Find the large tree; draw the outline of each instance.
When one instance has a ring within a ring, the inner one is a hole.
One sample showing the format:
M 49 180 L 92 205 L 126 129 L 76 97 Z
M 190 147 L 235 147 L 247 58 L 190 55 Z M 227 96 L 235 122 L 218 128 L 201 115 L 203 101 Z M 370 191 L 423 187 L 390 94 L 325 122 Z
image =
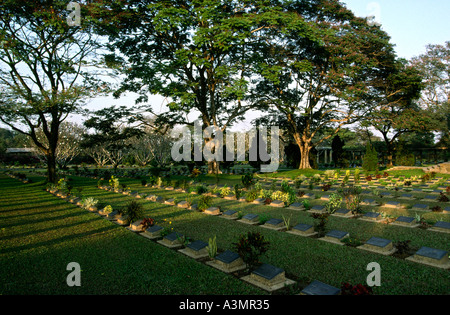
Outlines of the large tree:
M 56 166 L 56 156 L 60 125 L 70 114 L 78 112 L 87 99 L 97 95 L 105 90 L 105 84 L 95 76 L 94 70 L 99 60 L 95 55 L 99 45 L 96 37 L 91 30 L 87 19 L 81 18 L 90 14 L 84 6 L 80 7 L 80 24 L 78 25 L 71 23 L 70 16 L 74 13 L 67 9 L 67 1 L 61 1 L 1 0 L 0 8 L 0 120 L 14 130 L 29 136 L 37 147 L 45 154 L 48 171 L 48 181 L 53 182 L 57 181 Z M 37 130 L 42 130 L 46 141 L 40 141 L 37 136 Z
M 424 87 L 418 104 L 424 109 L 429 111 L 435 119 L 435 130 L 441 132 L 440 143 L 448 145 L 450 144 L 450 67 L 450 40 L 443 45 L 428 45 L 425 53 L 412 59 L 411 64 L 422 74 Z
M 244 113 L 258 104 L 251 102 L 242 102 L 251 87 L 251 79 L 255 74 L 254 61 L 259 55 L 268 31 L 289 25 L 290 30 L 297 29 L 305 36 L 311 28 L 297 12 L 286 10 L 284 1 L 231 1 L 209 0 L 160 1 L 133 0 L 135 1 L 117 1 L 123 5 L 112 9 L 110 14 L 119 17 L 113 27 L 108 23 L 102 30 L 110 35 L 111 49 L 121 53 L 109 56 L 110 65 L 118 67 L 125 76 L 125 80 L 115 95 L 128 91 L 140 93 L 137 103 L 146 104 L 151 94 L 158 94 L 167 98 L 169 111 L 159 114 L 147 105 L 147 109 L 156 116 L 159 123 L 172 126 L 176 124 L 193 125 L 193 120 L 200 119 L 203 128 L 211 126 L 223 132 L 231 125 L 243 117 Z M 218 161 L 209 162 L 211 172 L 218 172 Z M 212 135 L 205 140 L 205 145 L 213 139 Z M 195 115 L 194 119 L 188 119 L 189 114 Z
M 370 126 L 374 128 L 381 134 L 386 146 L 388 161 L 386 166 L 393 166 L 393 155 L 396 142 L 401 135 L 416 131 L 426 131 L 435 126 L 433 115 L 430 115 L 430 111 L 422 110 L 415 101 L 419 98 L 422 87 L 422 78 L 417 70 L 406 62 L 406 60 L 398 60 L 388 77 L 384 80 L 379 89 L 379 94 L 377 98 L 377 104 L 365 118 L 362 122 L 362 126 Z
M 299 148 L 301 157 L 299 169 L 310 169 L 310 151 L 332 137 L 344 126 L 354 123 L 366 114 L 375 103 L 376 92 L 393 67 L 395 59 L 393 48 L 389 41 L 389 36 L 377 26 L 371 25 L 364 19 L 356 17 L 339 2 L 334 0 L 318 0 L 316 1 L 290 1 L 290 9 L 298 12 L 308 22 L 318 30 L 320 37 L 306 36 L 302 29 L 293 29 L 286 33 L 277 32 L 265 47 L 259 63 L 259 72 L 263 75 L 253 96 L 259 104 L 267 109 L 269 115 L 275 118 L 275 123 L 281 120 L 286 121 L 286 126 Z M 326 127 L 328 132 L 322 132 Z

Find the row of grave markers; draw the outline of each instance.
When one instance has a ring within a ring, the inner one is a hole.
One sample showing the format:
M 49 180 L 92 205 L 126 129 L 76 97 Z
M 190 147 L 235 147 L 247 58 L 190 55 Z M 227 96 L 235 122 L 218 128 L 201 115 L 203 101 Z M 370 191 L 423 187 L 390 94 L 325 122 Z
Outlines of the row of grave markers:
M 408 260 L 444 269 L 450 269 L 450 263 L 447 250 L 435 249 L 427 247 L 421 247 L 413 256 L 406 258 Z M 396 250 L 391 240 L 384 239 L 376 237 L 371 237 L 365 244 L 358 247 L 358 248 L 385 255 L 392 255 Z M 336 230 L 332 230 L 319 240 L 325 241 L 336 244 L 344 245 L 343 240 L 350 237 L 348 232 Z M 218 216 L 233 220 L 238 219 L 238 212 L 234 210 L 230 210 L 222 212 L 219 207 L 211 207 L 203 212 L 204 214 Z M 298 224 L 288 231 L 288 233 L 309 237 L 317 234 L 312 225 L 302 224 Z M 280 231 L 288 230 L 283 220 L 273 218 L 263 223 L 262 227 Z M 237 220 L 239 222 L 254 225 L 260 224 L 258 215 L 249 213 Z M 430 230 L 438 232 L 450 233 L 450 223 L 441 221 L 438 221 Z M 401 226 L 414 227 L 414 218 L 400 216 L 393 224 Z M 372 222 L 381 222 L 380 214 L 375 212 L 367 212 L 359 219 Z M 164 198 L 151 195 L 150 201 L 162 202 L 169 205 L 184 207 L 182 202 L 175 204 L 172 199 L 164 200 Z M 309 212 L 325 212 L 324 206 L 313 206 Z M 136 192 L 133 196 L 139 196 Z

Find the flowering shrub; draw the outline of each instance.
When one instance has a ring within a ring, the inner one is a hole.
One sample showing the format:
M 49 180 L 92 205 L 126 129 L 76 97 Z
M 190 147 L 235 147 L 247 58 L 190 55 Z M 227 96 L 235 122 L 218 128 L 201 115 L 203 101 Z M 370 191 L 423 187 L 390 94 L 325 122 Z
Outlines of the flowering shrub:
M 115 189 L 119 188 L 119 179 L 113 175 L 112 175 L 109 181 L 110 188 L 111 187 Z
M 103 212 L 103 213 L 108 214 L 112 212 L 113 210 L 112 206 L 110 205 L 108 205 L 104 207 Z
M 154 225 L 155 224 L 155 220 L 151 218 L 144 218 L 141 223 L 144 229 L 146 229 Z
M 342 283 L 341 288 L 341 295 L 372 295 L 373 293 L 372 288 L 366 285 L 359 284 L 355 285 L 354 286 L 348 283 Z

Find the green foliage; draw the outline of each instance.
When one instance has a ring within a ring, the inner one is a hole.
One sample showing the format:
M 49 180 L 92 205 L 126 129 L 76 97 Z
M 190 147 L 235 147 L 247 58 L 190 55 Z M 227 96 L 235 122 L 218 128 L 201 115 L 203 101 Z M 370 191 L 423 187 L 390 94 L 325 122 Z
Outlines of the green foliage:
M 250 187 L 256 183 L 256 181 L 253 174 L 246 174 L 242 176 L 242 183 L 244 187 L 248 189 Z
M 124 215 L 127 216 L 127 224 L 130 224 L 140 219 L 144 216 L 144 209 L 142 204 L 134 200 L 132 200 L 124 207 L 123 212 Z
M 217 253 L 217 246 L 216 237 L 215 235 L 213 239 L 209 238 L 207 249 L 208 251 L 208 255 L 211 259 L 215 257 Z
M 260 264 L 260 257 L 268 251 L 270 242 L 265 239 L 265 236 L 258 232 L 247 232 L 249 233 L 240 235 L 237 242 L 232 244 L 236 251 L 246 264 L 249 270 L 252 270 Z
M 211 207 L 212 203 L 212 197 L 208 195 L 202 195 L 199 200 L 198 203 L 198 209 L 201 211 L 203 211 Z
M 328 202 L 325 204 L 325 208 L 328 213 L 332 214 L 340 208 L 343 198 L 340 194 L 336 193 L 332 193 L 330 197 Z
M 378 168 L 378 156 L 376 151 L 374 147 L 369 143 L 368 143 L 366 147 L 366 151 L 365 155 L 363 159 L 362 168 L 366 171 L 370 172 L 372 171 L 376 171 Z

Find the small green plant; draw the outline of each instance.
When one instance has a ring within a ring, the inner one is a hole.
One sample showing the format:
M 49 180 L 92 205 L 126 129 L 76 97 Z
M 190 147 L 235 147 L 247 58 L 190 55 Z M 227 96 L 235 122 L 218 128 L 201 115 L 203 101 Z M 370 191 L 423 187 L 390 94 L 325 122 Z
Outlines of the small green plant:
M 250 187 L 256 183 L 255 179 L 254 178 L 253 174 L 246 174 L 242 176 L 241 180 L 244 187 L 248 189 Z
M 252 202 L 256 199 L 258 195 L 258 191 L 254 189 L 253 189 L 249 191 L 248 191 L 246 195 L 246 201 L 248 202 Z
M 195 190 L 197 194 L 201 195 L 207 192 L 208 191 L 207 187 L 206 187 L 203 185 L 198 185 Z
M 315 219 L 316 221 L 314 225 L 315 227 L 315 229 L 318 233 L 318 237 L 323 237 L 326 233 L 326 226 L 330 214 L 328 213 L 314 213 L 310 215 L 312 216 L 311 217 Z
M 290 222 L 292 217 L 292 213 L 289 217 L 290 218 L 286 218 L 283 214 L 282 217 L 284 223 L 284 227 L 285 225 L 286 230 L 290 230 L 291 226 L 290 228 Z
M 89 208 L 94 207 L 98 204 L 98 200 L 92 197 L 84 197 L 82 200 L 82 207 L 85 209 L 91 209 Z
M 235 184 L 234 187 L 234 192 L 236 200 L 239 200 L 242 195 L 243 195 L 242 193 L 242 189 L 240 189 L 239 184 Z
M 337 193 L 333 193 L 330 197 L 328 202 L 325 204 L 325 208 L 326 210 L 329 214 L 333 214 L 336 211 L 341 207 L 342 201 L 343 199 L 341 195 Z
M 207 249 L 208 251 L 208 255 L 211 259 L 215 257 L 217 254 L 217 248 L 216 237 L 215 235 L 213 239 L 209 238 Z
M 310 210 L 311 209 L 311 205 L 309 201 L 309 200 L 306 199 L 302 201 L 302 203 L 304 207 L 306 210 Z
M 258 220 L 259 220 L 259 224 L 263 224 L 269 220 L 270 219 L 269 215 L 264 214 L 260 214 L 262 215 L 259 215 Z
M 202 195 L 199 200 L 198 205 L 198 210 L 203 211 L 211 207 L 212 203 L 212 197 L 208 195 Z
M 144 213 L 143 205 L 137 201 L 133 200 L 126 205 L 124 209 L 124 213 L 127 217 L 127 223 L 129 224 L 143 217 Z
M 270 243 L 264 237 L 260 232 L 247 232 L 249 233 L 240 235 L 237 242 L 233 244 L 236 251 L 246 264 L 248 269 L 253 271 L 260 263 L 260 257 L 267 252 Z
M 103 208 L 103 212 L 104 214 L 108 214 L 112 213 L 113 209 L 111 205 L 108 205 Z

